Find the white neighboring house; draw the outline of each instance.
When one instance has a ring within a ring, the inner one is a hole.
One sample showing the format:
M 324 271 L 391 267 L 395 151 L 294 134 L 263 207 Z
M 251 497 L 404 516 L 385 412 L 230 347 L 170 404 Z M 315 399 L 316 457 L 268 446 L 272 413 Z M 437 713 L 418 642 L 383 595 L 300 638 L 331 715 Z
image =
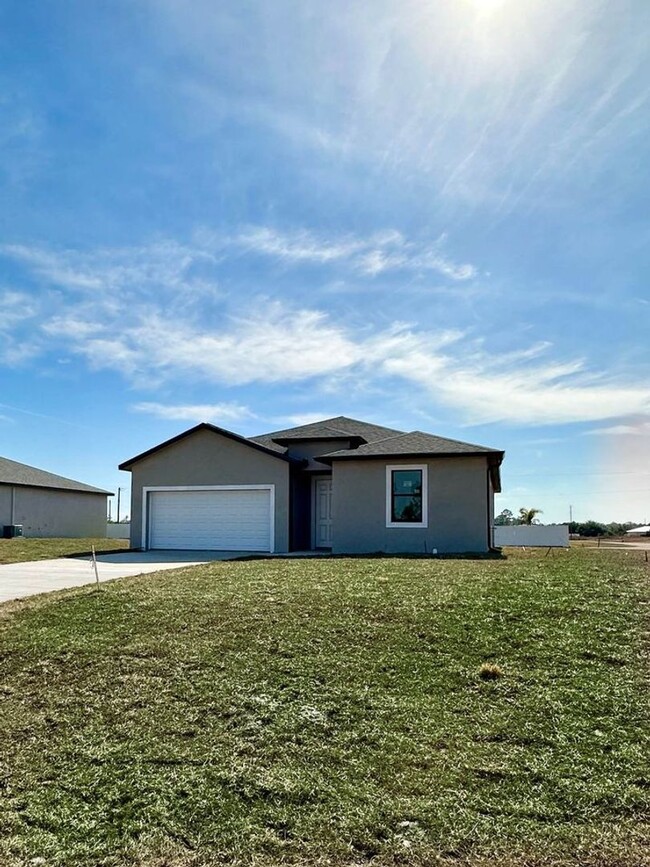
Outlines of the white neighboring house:
M 108 522 L 106 528 L 106 537 L 112 539 L 121 539 L 128 540 L 130 537 L 130 521 L 122 521 L 120 522 Z
M 625 532 L 627 536 L 650 536 L 650 525 L 647 525 L 639 527 L 633 528 Z
M 569 533 L 567 524 L 551 525 L 531 524 L 533 525 L 510 525 L 494 527 L 494 544 L 498 547 L 512 546 L 517 547 L 569 547 Z

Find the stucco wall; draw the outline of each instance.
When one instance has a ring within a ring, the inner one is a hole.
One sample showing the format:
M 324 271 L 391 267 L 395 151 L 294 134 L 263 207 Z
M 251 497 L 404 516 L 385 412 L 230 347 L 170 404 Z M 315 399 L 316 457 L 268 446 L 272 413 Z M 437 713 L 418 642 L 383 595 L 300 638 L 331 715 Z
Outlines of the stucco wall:
M 13 521 L 11 513 L 11 486 L 0 485 L 0 525 L 14 523 L 23 525 L 23 535 L 27 537 L 67 537 L 74 538 L 95 537 L 102 538 L 106 536 L 106 523 L 107 501 L 106 495 L 19 486 L 14 486 L 15 496 Z
M 142 487 L 165 486 L 275 484 L 275 552 L 287 552 L 289 544 L 289 463 L 231 439 L 206 430 L 201 430 L 136 463 L 132 470 L 131 520 L 131 546 L 142 547 Z
M 488 550 L 488 520 L 487 461 L 481 457 L 454 458 L 357 460 L 333 461 L 333 553 L 430 553 L 435 548 L 439 553 L 484 552 Z M 425 463 L 428 467 L 428 528 L 386 528 L 386 466 Z

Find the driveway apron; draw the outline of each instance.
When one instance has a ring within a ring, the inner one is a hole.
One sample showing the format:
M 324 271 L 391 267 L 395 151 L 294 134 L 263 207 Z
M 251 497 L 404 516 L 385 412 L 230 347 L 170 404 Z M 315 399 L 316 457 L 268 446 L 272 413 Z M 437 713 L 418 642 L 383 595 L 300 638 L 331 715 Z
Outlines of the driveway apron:
M 95 582 L 95 574 L 91 558 L 64 558 L 0 565 L 0 603 L 37 594 L 87 585 Z M 127 552 L 97 556 L 98 572 L 100 581 L 201 564 L 213 560 L 226 560 L 238 556 L 241 552 L 195 552 Z

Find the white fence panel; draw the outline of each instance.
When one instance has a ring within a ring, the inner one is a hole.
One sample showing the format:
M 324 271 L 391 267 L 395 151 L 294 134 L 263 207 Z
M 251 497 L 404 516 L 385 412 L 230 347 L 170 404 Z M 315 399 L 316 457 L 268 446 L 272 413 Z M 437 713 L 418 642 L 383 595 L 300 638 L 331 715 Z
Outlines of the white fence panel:
M 568 547 L 569 543 L 568 525 L 515 525 L 513 526 L 494 526 L 494 543 L 496 547 L 510 546 L 533 547 Z
M 121 522 L 119 523 L 107 523 L 107 530 L 106 537 L 113 539 L 130 539 L 130 522 Z

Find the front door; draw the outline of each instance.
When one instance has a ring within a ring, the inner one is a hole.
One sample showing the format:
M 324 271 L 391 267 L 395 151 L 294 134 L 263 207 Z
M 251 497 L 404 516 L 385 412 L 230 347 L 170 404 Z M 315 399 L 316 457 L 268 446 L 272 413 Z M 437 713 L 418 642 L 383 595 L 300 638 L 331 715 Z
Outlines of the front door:
M 332 548 L 332 477 L 316 477 L 314 481 L 314 538 L 314 548 Z

